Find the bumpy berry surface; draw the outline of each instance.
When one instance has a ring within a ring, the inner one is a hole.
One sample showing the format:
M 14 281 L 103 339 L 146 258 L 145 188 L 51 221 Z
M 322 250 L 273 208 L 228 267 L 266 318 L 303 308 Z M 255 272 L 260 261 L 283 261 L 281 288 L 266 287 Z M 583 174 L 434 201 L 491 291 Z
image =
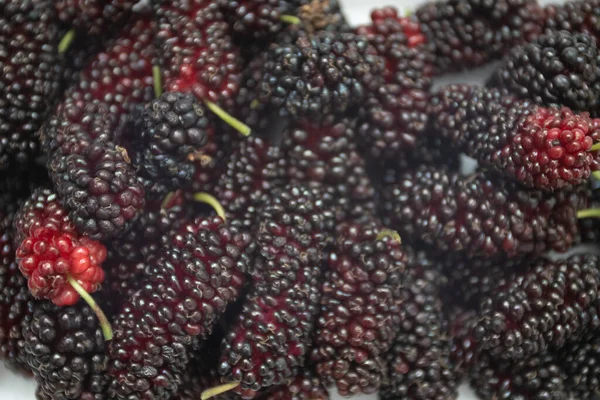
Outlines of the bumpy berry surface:
M 228 109 L 233 105 L 232 101 L 239 88 L 242 63 L 238 50 L 233 41 L 231 30 L 216 1 L 204 0 L 182 1 L 158 0 L 154 5 L 159 23 L 159 30 L 157 36 L 158 46 L 162 59 L 165 78 L 165 90 L 176 92 L 192 92 L 198 99 L 215 102 Z
M 457 382 L 450 359 L 451 342 L 448 332 L 447 322 L 442 311 L 442 304 L 439 297 L 438 273 L 414 267 L 414 261 L 409 260 L 409 267 L 404 274 L 402 284 L 397 288 L 395 322 L 398 327 L 398 333 L 390 350 L 385 357 L 388 374 L 386 382 L 382 387 L 379 393 L 381 399 L 396 399 L 400 398 L 421 399 L 445 399 L 456 398 Z
M 171 235 L 178 231 L 189 220 L 182 203 L 181 199 L 175 199 L 175 203 L 166 205 L 149 203 L 140 217 L 124 236 L 107 243 L 108 252 L 107 259 L 104 265 L 106 273 L 106 284 L 113 293 L 117 293 L 124 298 L 130 298 L 138 287 L 147 265 L 156 261 L 164 244 L 168 245 Z
M 23 328 L 24 354 L 38 385 L 36 393 L 37 398 L 43 400 L 74 399 L 104 400 L 106 391 L 106 364 L 105 341 L 97 317 L 90 307 L 83 303 L 67 307 L 59 307 L 49 302 L 35 302 L 31 319 Z
M 335 34 L 328 32 L 320 32 L 312 36 L 302 35 L 293 43 L 279 45 L 270 49 L 263 68 L 263 74 L 260 87 L 259 101 L 275 110 L 283 117 L 313 116 L 344 113 L 361 104 L 368 93 L 381 85 L 384 66 L 383 59 L 377 56 L 364 37 L 350 33 Z
M 19 270 L 15 257 L 15 250 L 12 243 L 14 234 L 13 224 L 14 210 L 6 213 L 1 211 L 2 217 L 0 221 L 0 358 L 11 368 L 23 371 L 29 370 L 24 358 L 22 349 L 21 322 L 31 314 L 33 299 L 27 286 L 27 280 Z
M 572 344 L 566 346 L 558 352 L 557 361 L 566 375 L 566 386 L 572 397 L 584 400 L 591 400 L 597 398 L 600 392 L 600 340 L 597 334 L 591 334 L 581 340 Z
M 265 140 L 256 136 L 251 136 L 243 142 L 240 146 L 228 159 L 225 173 L 220 177 L 219 182 L 215 188 L 215 194 L 230 218 L 243 220 L 248 214 L 249 207 L 260 207 L 260 198 L 275 189 L 284 185 L 286 174 L 287 161 L 281 148 L 277 146 L 272 146 Z
M 381 358 L 390 347 L 395 337 L 397 328 L 394 324 L 393 314 L 395 303 L 394 292 L 401 281 L 401 273 L 406 267 L 406 257 L 397 241 L 388 235 L 378 240 L 377 236 L 384 227 L 367 227 L 354 224 L 340 226 L 334 247 L 328 254 L 326 271 L 323 278 L 320 314 L 315 328 L 312 358 L 318 376 L 327 384 L 335 384 L 341 395 L 356 395 L 362 393 L 373 393 L 378 390 L 385 374 Z
M 576 211 L 586 207 L 586 198 L 579 193 L 558 192 L 550 193 L 526 190 L 511 182 L 488 178 L 480 173 L 467 176 L 430 166 L 422 166 L 414 171 L 403 174 L 396 184 L 388 185 L 382 189 L 381 211 L 386 225 L 397 230 L 406 241 L 413 241 L 419 239 L 444 251 L 455 251 L 483 257 L 498 256 L 505 254 L 511 257 L 533 253 L 539 254 L 546 250 L 566 251 L 578 236 Z
M 398 151 L 413 148 L 418 137 L 425 130 L 427 119 L 427 108 L 433 68 L 433 54 L 427 44 L 425 36 L 421 33 L 419 25 L 414 19 L 400 17 L 394 8 L 384 8 L 373 11 L 371 15 L 372 23 L 358 28 L 357 33 L 365 36 L 380 56 L 385 59 L 385 68 L 384 75 L 386 82 L 371 96 L 366 104 L 365 116 L 361 119 L 359 135 L 374 157 L 398 158 Z
M 529 101 L 516 99 L 502 90 L 494 89 L 485 89 L 467 85 L 450 85 L 442 88 L 432 100 L 430 111 L 436 131 L 442 136 L 450 139 L 454 147 L 477 159 L 481 163 L 530 187 L 549 190 L 562 189 L 585 182 L 593 169 L 597 168 L 593 154 L 589 152 L 600 127 L 600 120 L 591 119 L 587 113 L 577 114 L 565 107 L 559 108 L 538 106 Z
M 574 1 L 568 1 L 561 4 L 549 4 L 544 9 L 546 18 L 544 26 L 546 30 L 566 30 L 573 33 L 578 32 L 582 33 L 584 32 L 593 35 L 597 41 L 600 40 L 600 1 L 596 0 L 578 0 Z
M 358 152 L 355 143 L 355 122 L 350 119 L 340 119 L 328 117 L 317 123 L 306 121 L 296 123 L 284 132 L 282 146 L 288 165 L 287 173 L 291 182 L 311 186 L 325 186 L 330 188 L 339 214 L 335 217 L 339 220 L 355 219 L 367 214 L 375 214 L 375 190 L 367 174 L 365 162 Z
M 599 322 L 598 314 L 600 310 L 599 290 L 600 286 L 600 271 L 598 267 L 598 256 L 575 256 L 565 261 L 540 261 L 532 267 L 514 275 L 480 303 L 477 326 L 473 329 L 473 337 L 479 349 L 495 358 L 521 360 L 536 355 L 542 354 L 550 347 L 559 348 L 598 328 Z
M 202 157 L 202 148 L 214 134 L 207 130 L 214 130 L 214 124 L 207 114 L 208 110 L 190 93 L 168 92 L 146 105 L 136 139 L 133 145 L 135 155 L 134 160 L 142 175 L 156 188 L 149 188 L 148 192 L 158 192 L 164 196 L 168 191 L 177 189 L 189 183 L 195 173 L 196 163 L 192 160 L 197 157 Z
M 80 297 L 67 281 L 68 274 L 88 292 L 95 292 L 104 279 L 104 273 L 101 265 L 106 257 L 106 249 L 104 245 L 87 237 L 79 235 L 67 219 L 66 213 L 59 203 L 57 195 L 48 189 L 37 189 L 23 205 L 15 217 L 16 237 L 16 255 L 20 270 L 28 278 L 28 286 L 33 296 L 52 300 L 56 305 L 73 305 Z
M 249 34 L 257 37 L 274 34 L 282 30 L 287 25 L 281 19 L 281 15 L 294 15 L 297 0 L 218 0 L 217 2 L 223 10 L 236 33 L 243 34 Z
M 59 20 L 83 32 L 87 35 L 101 35 L 105 34 L 106 30 L 125 20 L 130 15 L 132 7 L 137 3 L 133 0 L 56 0 L 54 5 L 57 11 Z
M 254 398 L 260 389 L 284 384 L 297 375 L 306 357 L 315 318 L 318 313 L 320 264 L 326 238 L 323 231 L 325 215 L 321 207 L 320 192 L 297 186 L 291 186 L 273 192 L 259 215 L 260 226 L 257 236 L 257 253 L 251 273 L 255 282 L 244 303 L 242 311 L 232 328 L 223 340 L 219 371 L 226 381 L 237 381 L 242 383 L 234 390 L 246 398 Z
M 492 85 L 505 88 L 513 94 L 519 97 L 532 100 L 537 104 L 548 106 L 567 106 L 575 112 L 585 112 L 596 113 L 600 103 L 600 56 L 595 39 L 587 34 L 572 34 L 566 31 L 551 32 L 537 38 L 534 42 L 512 49 L 503 64 L 494 74 L 491 81 Z
M 189 351 L 198 337 L 205 338 L 210 335 L 212 328 L 228 304 L 236 300 L 245 280 L 243 273 L 248 267 L 249 261 L 244 252 L 249 243 L 249 237 L 224 224 L 219 217 L 209 219 L 200 219 L 186 226 L 184 232 L 171 237 L 168 247 L 157 260 L 147 266 L 138 290 L 125 303 L 113 322 L 114 336 L 109 348 L 109 396 L 168 399 L 176 393 L 189 359 Z
M 542 31 L 543 27 L 544 12 L 535 0 L 508 0 L 490 1 L 468 0 L 445 0 L 434 2 L 428 2 L 417 9 L 415 15 L 429 41 L 435 47 L 437 73 L 443 73 L 478 66 L 499 57 L 513 47 L 530 41 Z
M 45 149 L 48 153 L 48 165 L 51 176 L 62 203 L 70 212 L 70 216 L 80 231 L 95 239 L 107 239 L 121 234 L 140 213 L 144 205 L 144 189 L 137 180 L 135 171 L 126 152 L 118 145 L 126 124 L 136 108 L 153 98 L 152 66 L 154 53 L 152 43 L 152 23 L 149 17 L 139 17 L 131 21 L 107 49 L 96 56 L 85 70 L 81 73 L 77 84 L 68 91 L 65 98 L 51 117 L 41 135 Z
M 514 399 L 535 400 L 539 399 L 556 400 L 568 400 L 569 396 L 566 388 L 564 375 L 561 366 L 552 355 L 539 355 L 524 361 L 514 363 L 506 362 L 497 363 L 485 357 L 477 361 L 470 374 L 470 382 L 476 393 L 483 399 Z
M 327 400 L 330 398 L 327 390 L 323 383 L 311 369 L 308 368 L 301 371 L 298 376 L 285 386 L 274 389 L 273 393 L 268 394 L 263 398 L 266 400 Z
M 0 69 L 2 73 L 0 77 L 0 170 L 4 170 L 13 165 L 27 166 L 37 155 L 40 148 L 35 134 L 44 122 L 60 86 L 61 66 L 57 49 L 60 38 L 55 12 L 50 0 L 1 0 L 0 5 Z
M 466 378 L 474 363 L 477 362 L 479 355 L 478 350 L 472 336 L 472 333 L 477 321 L 478 316 L 476 310 L 469 310 L 459 306 L 450 308 L 447 312 L 449 328 L 449 333 L 451 338 L 451 343 L 450 358 L 456 380 L 460 382 Z

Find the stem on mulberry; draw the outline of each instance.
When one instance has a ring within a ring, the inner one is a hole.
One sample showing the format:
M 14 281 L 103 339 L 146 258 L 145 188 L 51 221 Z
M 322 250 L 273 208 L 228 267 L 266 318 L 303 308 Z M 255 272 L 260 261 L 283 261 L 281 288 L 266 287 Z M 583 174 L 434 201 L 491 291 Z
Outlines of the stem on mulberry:
M 399 243 L 402 243 L 401 238 L 398 232 L 393 230 L 388 229 L 384 229 L 377 235 L 376 240 L 381 240 L 385 237 L 388 236 L 395 240 Z
M 591 147 L 589 151 L 592 152 L 600 150 L 600 142 L 599 142 L 595 144 Z
M 222 385 L 216 386 L 212 388 L 208 389 L 201 393 L 201 400 L 206 400 L 213 397 L 221 394 L 236 388 L 236 387 L 240 385 L 240 382 L 229 382 L 231 383 L 226 383 Z
M 293 25 L 298 25 L 301 23 L 301 19 L 299 17 L 291 15 L 281 15 L 280 20 L 283 22 Z
M 100 307 L 95 301 L 91 295 L 85 291 L 85 289 L 69 274 L 67 274 L 67 280 L 69 283 L 81 297 L 91 308 L 95 313 L 100 323 L 103 334 L 105 340 L 108 341 L 112 340 L 113 336 L 112 328 L 106 316 Z
M 200 202 L 205 203 L 211 206 L 215 211 L 219 217 L 226 221 L 226 215 L 225 211 L 223 207 L 217 199 L 213 196 L 207 193 L 203 192 L 198 193 L 194 194 L 194 200 Z
M 58 48 L 58 53 L 60 54 L 64 54 L 70 47 L 75 39 L 76 33 L 75 29 L 70 29 L 63 37 L 59 43 Z
M 592 173 L 592 177 L 597 180 L 600 180 L 600 171 L 593 171 Z
M 154 93 L 156 98 L 158 98 L 162 95 L 163 91 L 162 76 L 162 74 L 160 66 L 153 66 L 153 77 Z
M 245 136 L 249 136 L 251 132 L 251 128 L 228 113 L 215 103 L 205 100 L 205 103 L 210 110 L 219 117 L 225 122 Z
M 595 208 L 591 209 L 587 209 L 578 211 L 577 215 L 578 219 L 593 218 L 600 218 L 600 208 Z

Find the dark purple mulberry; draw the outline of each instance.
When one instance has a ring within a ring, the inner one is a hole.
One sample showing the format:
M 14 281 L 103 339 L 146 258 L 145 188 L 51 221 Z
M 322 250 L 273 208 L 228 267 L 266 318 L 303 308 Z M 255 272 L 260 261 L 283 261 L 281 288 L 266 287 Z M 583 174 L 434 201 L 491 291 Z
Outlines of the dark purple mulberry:
M 566 375 L 566 386 L 572 397 L 576 399 L 589 400 L 596 399 L 600 393 L 600 339 L 595 332 L 578 341 L 566 346 L 558 352 L 557 361 Z

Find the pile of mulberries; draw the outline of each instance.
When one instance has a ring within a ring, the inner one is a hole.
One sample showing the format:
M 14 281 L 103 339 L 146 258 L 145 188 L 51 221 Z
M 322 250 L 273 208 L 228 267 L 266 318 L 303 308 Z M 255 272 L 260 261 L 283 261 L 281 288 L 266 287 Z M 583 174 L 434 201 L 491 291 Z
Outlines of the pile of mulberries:
M 575 0 L 543 7 L 538 0 L 427 0 L 404 14 L 391 6 L 374 9 L 361 26 L 352 26 L 343 15 L 343 0 L 0 0 L 0 360 L 12 370 L 32 377 L 39 400 L 327 400 L 334 396 L 376 395 L 382 400 L 458 400 L 459 384 L 470 384 L 481 399 L 547 400 L 596 399 L 600 394 L 600 256 L 594 254 L 600 234 L 600 0 Z M 441 80 L 438 75 L 481 67 L 494 61 L 481 85 L 461 81 L 466 75 Z

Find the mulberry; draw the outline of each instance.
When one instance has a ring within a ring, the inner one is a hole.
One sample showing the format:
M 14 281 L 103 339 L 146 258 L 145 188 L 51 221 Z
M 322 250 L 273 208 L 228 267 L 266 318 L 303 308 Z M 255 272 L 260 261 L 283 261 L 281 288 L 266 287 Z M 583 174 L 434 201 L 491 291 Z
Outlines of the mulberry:
M 318 281 L 321 269 L 322 250 L 326 243 L 323 228 L 326 223 L 319 192 L 301 187 L 292 186 L 272 193 L 260 214 L 260 227 L 258 231 L 256 256 L 251 273 L 254 279 L 254 285 L 243 306 L 242 312 L 223 341 L 218 373 L 228 382 L 241 382 L 234 390 L 245 398 L 254 398 L 259 390 L 272 386 L 282 385 L 297 376 L 307 354 L 314 319 L 317 315 L 319 299 Z
M 472 335 L 478 349 L 492 357 L 507 360 L 522 360 L 542 354 L 550 347 L 559 348 L 598 328 L 600 304 L 599 296 L 600 274 L 598 267 L 598 258 L 594 256 L 574 256 L 564 261 L 540 261 L 530 268 L 511 277 L 492 294 L 481 301 L 478 314 L 478 321 Z
M 600 392 L 600 345 L 598 336 L 595 334 L 591 334 L 582 339 L 566 346 L 558 352 L 557 361 L 566 375 L 565 385 L 572 397 L 584 400 L 591 400 L 596 398 Z
M 544 12 L 541 6 L 534 0 L 502 0 L 490 2 L 475 0 L 446 0 L 426 3 L 417 9 L 415 14 L 423 32 L 434 47 L 437 73 L 444 73 L 479 66 L 487 62 L 500 57 L 514 46 L 529 42 L 540 34 L 543 28 Z
M 576 114 L 568 108 L 545 108 L 524 100 L 520 101 L 501 90 L 479 88 L 466 85 L 449 85 L 441 90 L 432 100 L 430 113 L 433 118 L 433 124 L 441 136 L 451 139 L 454 148 L 462 151 L 475 158 L 487 167 L 519 181 L 529 187 L 550 190 L 562 189 L 575 186 L 586 181 L 597 166 L 593 155 L 590 151 L 600 126 L 600 120 L 590 118 L 588 113 Z
M 565 377 L 560 365 L 555 358 L 550 355 L 541 355 L 515 363 L 506 362 L 496 363 L 486 358 L 478 360 L 471 372 L 470 381 L 476 392 L 482 399 L 497 399 L 501 398 L 520 399 L 530 399 L 565 400 L 569 399 L 565 383 Z
M 105 276 L 101 266 L 106 256 L 106 248 L 101 243 L 77 234 L 74 228 L 66 219 L 66 213 L 59 204 L 56 194 L 47 189 L 39 189 L 25 202 L 15 217 L 15 225 L 18 230 L 16 237 L 17 244 L 16 255 L 20 270 L 28 278 L 28 286 L 34 297 L 52 300 L 56 305 L 71 305 L 76 303 L 79 298 L 74 282 L 80 285 L 88 293 L 97 291 Z
M 114 320 L 114 338 L 109 347 L 109 396 L 116 397 L 138 396 L 159 399 L 168 399 L 177 392 L 190 357 L 189 351 L 194 345 L 198 338 L 205 338 L 210 335 L 213 326 L 228 304 L 236 300 L 245 281 L 243 273 L 247 270 L 249 263 L 245 250 L 250 241 L 249 235 L 239 233 L 227 225 L 218 216 L 211 219 L 198 219 L 171 238 L 168 247 L 155 262 L 149 264 L 145 270 L 138 290 L 127 300 Z
M 600 2 L 597 0 L 576 0 L 574 1 L 568 1 L 561 4 L 549 4 L 544 8 L 545 16 L 545 24 L 544 26 L 546 30 L 566 30 L 572 33 L 587 33 L 595 37 L 597 42 L 600 40 Z
M 339 392 L 343 396 L 377 392 L 385 375 L 381 358 L 391 346 L 396 333 L 393 316 L 394 306 L 394 292 L 406 267 L 406 257 L 396 239 L 388 236 L 377 237 L 384 229 L 350 224 L 340 226 L 335 246 L 329 253 L 327 259 L 327 267 L 323 281 L 320 314 L 316 323 L 312 356 L 316 372 L 325 384 L 336 384 Z
M 23 327 L 24 352 L 28 365 L 33 372 L 38 385 L 37 398 L 44 400 L 70 399 L 77 398 L 95 400 L 105 399 L 106 381 L 105 369 L 106 365 L 105 342 L 100 324 L 92 309 L 84 304 L 65 307 L 59 307 L 49 302 L 35 302 L 30 322 Z
M 427 244 L 436 246 L 440 251 L 452 251 L 475 256 L 488 257 L 506 255 L 510 257 L 521 255 L 540 254 L 547 250 L 566 251 L 578 237 L 577 209 L 585 208 L 586 198 L 580 193 L 559 192 L 551 193 L 526 190 L 513 183 L 486 177 L 479 172 L 467 177 L 430 166 L 421 166 L 416 171 L 404 173 L 397 183 L 383 188 L 381 210 L 386 225 L 398 230 L 402 237 L 408 240 L 422 240 Z
M 262 105 L 277 110 L 282 117 L 295 117 L 342 114 L 361 104 L 369 93 L 382 84 L 381 75 L 384 70 L 384 60 L 376 55 L 375 51 L 364 37 L 350 33 L 335 34 L 328 32 L 320 32 L 312 36 L 301 35 L 294 43 L 278 45 L 269 50 L 263 69 L 263 73 L 259 88 L 258 99 Z
M 59 91 L 62 68 L 58 52 L 59 36 L 59 28 L 51 0 L 1 0 L 0 5 L 0 69 L 2 73 L 0 77 L 0 170 L 5 170 L 13 166 L 27 167 L 39 153 L 39 144 L 35 134 L 42 125 Z
M 369 99 L 364 107 L 366 116 L 361 117 L 359 136 L 374 158 L 384 157 L 396 159 L 401 151 L 413 148 L 417 139 L 425 130 L 427 123 L 427 109 L 433 71 L 433 54 L 427 44 L 425 36 L 420 32 L 420 28 L 414 19 L 399 17 L 396 10 L 391 7 L 373 11 L 371 16 L 372 24 L 357 28 L 357 33 L 365 36 L 379 55 L 385 59 L 385 67 L 384 75 L 386 82 Z
M 59 20 L 83 32 L 87 35 L 94 35 L 99 36 L 105 34 L 106 30 L 116 26 L 119 22 L 123 22 L 129 16 L 136 1 L 132 0 L 56 0 L 54 5 L 57 11 Z
M 549 106 L 565 106 L 570 108 L 575 112 L 583 112 L 596 113 L 600 105 L 600 56 L 594 38 L 586 34 L 573 34 L 563 31 L 549 33 L 538 38 L 533 42 L 513 49 L 499 69 L 495 71 L 490 84 L 494 86 L 505 88 L 510 92 L 518 97 L 531 100 L 540 105 Z

